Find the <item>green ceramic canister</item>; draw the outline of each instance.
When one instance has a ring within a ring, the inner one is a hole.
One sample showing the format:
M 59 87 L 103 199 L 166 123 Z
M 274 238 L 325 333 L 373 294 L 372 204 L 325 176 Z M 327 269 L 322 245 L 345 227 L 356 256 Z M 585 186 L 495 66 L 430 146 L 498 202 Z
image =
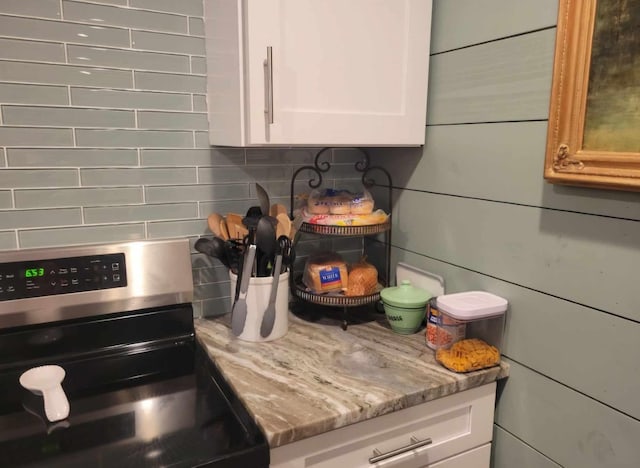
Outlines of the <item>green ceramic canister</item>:
M 416 332 L 421 326 L 426 314 L 426 305 L 432 294 L 425 290 L 412 286 L 410 280 L 404 280 L 399 286 L 386 288 L 381 291 L 380 295 L 383 302 L 386 317 L 393 331 L 400 334 L 411 334 Z

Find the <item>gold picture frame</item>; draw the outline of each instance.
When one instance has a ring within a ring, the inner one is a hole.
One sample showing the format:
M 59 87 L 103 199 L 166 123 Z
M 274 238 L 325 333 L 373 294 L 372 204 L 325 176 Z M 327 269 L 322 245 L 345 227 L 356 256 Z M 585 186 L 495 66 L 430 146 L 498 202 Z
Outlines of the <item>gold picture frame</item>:
M 605 28 L 620 27 L 620 18 L 609 21 L 602 15 L 612 12 L 619 16 L 624 8 L 624 21 L 628 22 L 630 13 L 635 15 L 630 20 L 637 25 L 640 0 L 623 1 L 615 0 L 560 0 L 556 38 L 555 56 L 551 94 L 544 177 L 548 182 L 619 190 L 640 191 L 640 104 L 633 106 L 634 101 L 640 103 L 640 85 L 628 88 L 629 80 L 605 75 L 612 75 L 609 62 L 616 53 L 627 54 L 616 59 L 628 74 L 630 53 L 632 74 L 640 68 L 640 46 L 637 35 L 627 36 L 624 50 L 602 42 L 613 36 L 616 40 L 621 36 L 619 30 L 615 36 Z M 600 115 L 600 127 L 595 127 L 592 121 Z M 598 140 L 594 135 L 605 135 L 604 144 Z M 602 62 L 598 70 L 598 57 Z M 615 100 L 617 107 L 610 107 Z M 593 50 L 594 40 L 598 48 Z M 596 27 L 596 20 L 601 23 Z M 628 107 L 630 114 L 625 113 Z M 618 111 L 624 106 L 622 113 Z M 631 104 L 626 103 L 630 98 Z

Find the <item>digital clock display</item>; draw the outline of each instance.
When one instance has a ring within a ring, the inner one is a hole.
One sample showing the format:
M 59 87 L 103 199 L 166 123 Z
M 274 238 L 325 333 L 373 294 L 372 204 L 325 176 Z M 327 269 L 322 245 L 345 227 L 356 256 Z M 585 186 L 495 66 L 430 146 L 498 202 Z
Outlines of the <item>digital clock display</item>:
M 31 278 L 40 277 L 44 276 L 45 271 L 44 268 L 30 268 L 25 270 L 24 275 L 25 278 Z

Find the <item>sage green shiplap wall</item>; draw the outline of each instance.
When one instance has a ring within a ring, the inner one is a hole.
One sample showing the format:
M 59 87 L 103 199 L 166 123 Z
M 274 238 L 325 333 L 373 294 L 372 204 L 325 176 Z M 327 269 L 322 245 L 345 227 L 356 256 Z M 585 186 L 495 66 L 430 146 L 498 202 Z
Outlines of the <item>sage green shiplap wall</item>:
M 495 423 L 494 468 L 637 468 L 640 464 L 640 307 L 638 296 L 640 253 L 640 194 L 550 185 L 542 177 L 554 48 L 557 0 L 434 0 L 432 47 L 426 146 L 422 149 L 377 149 L 375 161 L 389 168 L 394 178 L 393 258 L 443 275 L 449 292 L 484 289 L 509 298 L 504 354 L 511 364 L 511 374 L 499 395 Z
M 205 220 L 210 212 L 242 212 L 255 203 L 254 181 L 263 184 L 275 201 L 289 203 L 289 181 L 295 169 L 314 160 L 315 149 L 240 149 L 210 148 L 208 138 L 203 0 L 0 0 L 0 250 L 180 237 L 196 238 L 210 234 Z M 196 314 L 218 314 L 228 311 L 228 278 L 224 269 L 216 262 L 192 252 Z

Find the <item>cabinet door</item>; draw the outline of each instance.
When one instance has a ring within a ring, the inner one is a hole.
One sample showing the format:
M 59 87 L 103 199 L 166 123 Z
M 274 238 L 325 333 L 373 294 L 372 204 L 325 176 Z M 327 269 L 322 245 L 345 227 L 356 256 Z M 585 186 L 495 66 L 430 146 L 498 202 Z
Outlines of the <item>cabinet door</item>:
M 424 141 L 431 11 L 431 0 L 245 0 L 245 72 L 248 76 L 247 98 L 248 140 L 252 144 L 353 145 L 420 145 Z

